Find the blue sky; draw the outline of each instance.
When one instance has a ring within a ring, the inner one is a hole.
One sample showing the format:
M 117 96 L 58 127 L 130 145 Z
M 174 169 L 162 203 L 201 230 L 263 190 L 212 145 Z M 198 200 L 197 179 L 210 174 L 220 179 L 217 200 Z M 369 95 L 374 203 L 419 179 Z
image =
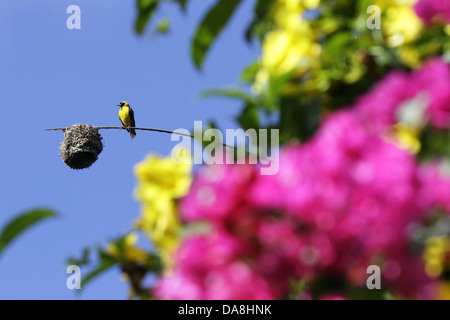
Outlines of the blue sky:
M 119 269 L 111 270 L 87 285 L 79 296 L 66 288 L 67 257 L 80 255 L 83 247 L 90 245 L 106 245 L 108 240 L 119 236 L 129 229 L 140 213 L 140 204 L 132 197 L 136 183 L 132 167 L 150 153 L 168 155 L 175 144 L 166 133 L 139 132 L 133 141 L 125 131 L 111 130 L 101 131 L 105 146 L 97 162 L 87 170 L 75 171 L 68 168 L 59 157 L 59 144 L 63 137 L 62 132 L 43 132 L 44 128 L 63 127 L 78 123 L 107 126 L 119 125 L 117 103 L 123 100 L 129 101 L 135 112 L 137 126 L 165 129 L 192 128 L 194 121 L 215 119 L 221 129 L 238 127 L 232 117 L 240 111 L 240 102 L 220 99 L 199 100 L 198 95 L 202 90 L 236 84 L 241 70 L 259 55 L 258 48 L 247 44 L 242 36 L 250 17 L 253 1 L 245 1 L 210 53 L 201 73 L 195 70 L 189 56 L 190 41 L 197 24 L 213 0 L 191 0 L 184 15 L 176 5 L 168 4 L 157 17 L 168 16 L 172 18 L 172 30 L 167 36 L 157 36 L 150 31 L 140 38 L 134 33 L 135 1 L 103 0 L 21 0 L 1 0 L 0 6 L 0 81 L 2 126 L 0 202 L 0 228 L 13 217 L 27 210 L 40 207 L 50 208 L 58 212 L 58 218 L 46 221 L 32 228 L 7 248 L 0 258 L 0 299 L 124 299 L 127 295 L 127 285 L 121 281 Z M 81 8 L 81 30 L 70 30 L 66 28 L 67 7 L 74 4 Z

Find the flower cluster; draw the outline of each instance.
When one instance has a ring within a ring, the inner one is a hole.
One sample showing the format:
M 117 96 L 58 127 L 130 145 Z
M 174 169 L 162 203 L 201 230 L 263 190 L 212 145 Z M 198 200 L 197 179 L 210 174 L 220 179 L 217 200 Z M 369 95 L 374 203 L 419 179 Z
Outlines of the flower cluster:
M 321 47 L 317 42 L 317 36 L 309 24 L 303 16 L 307 11 L 318 7 L 320 0 L 276 0 L 272 11 L 272 15 L 276 28 L 267 34 L 263 42 L 263 52 L 261 60 L 262 67 L 259 71 L 256 77 L 255 89 L 261 92 L 265 84 L 271 76 L 279 76 L 294 71 L 302 73 L 310 68 L 317 62 L 317 58 L 321 51 Z
M 185 163 L 175 164 L 170 157 L 163 159 L 157 156 L 148 156 L 143 162 L 136 165 L 135 171 L 138 179 L 138 186 L 136 192 L 136 197 L 142 202 L 143 206 L 142 215 L 135 225 L 140 228 L 151 238 L 153 243 L 160 251 L 164 262 L 170 265 L 170 257 L 177 246 L 179 242 L 179 233 L 181 226 L 178 215 L 177 200 L 186 194 L 189 189 L 191 182 L 191 165 Z
M 339 68 L 329 74 L 319 68 L 337 57 L 327 55 L 327 44 L 332 43 L 331 48 L 344 39 L 343 33 L 348 32 L 348 38 L 353 39 L 355 25 L 359 24 L 357 14 L 353 22 L 346 23 L 338 17 L 343 14 L 341 6 L 336 3 L 321 2 L 317 0 L 275 0 L 270 16 L 273 22 L 274 28 L 265 34 L 262 44 L 261 66 L 255 77 L 253 87 L 258 95 L 269 88 L 272 80 L 289 73 L 291 79 L 296 79 L 304 75 L 306 88 L 313 90 L 327 88 L 327 77 L 334 79 L 342 77 L 346 83 L 352 83 L 358 81 L 366 71 L 362 66 L 365 55 L 363 51 L 352 47 L 352 42 L 347 40 L 348 52 L 339 52 L 339 55 L 345 55 L 346 68 Z M 381 9 L 382 32 L 386 47 L 395 48 L 395 55 L 403 64 L 413 68 L 420 67 L 420 52 L 413 45 L 421 36 L 425 24 L 415 11 L 416 0 L 378 0 L 372 3 Z M 355 39 L 373 41 L 374 35 L 368 37 L 364 35 L 367 31 L 365 23 L 363 28 L 358 31 Z M 334 61 L 334 67 L 339 66 L 338 62 Z M 296 89 L 289 87 L 288 92 Z
M 450 264 L 450 237 L 446 236 L 435 236 L 437 237 L 432 237 L 427 240 L 426 247 L 424 253 L 424 259 L 426 262 L 426 273 L 432 277 L 436 277 L 440 276 L 443 272 Z
M 363 96 L 358 100 L 356 108 L 360 114 L 361 117 L 379 132 L 392 125 L 401 122 L 411 127 L 421 128 L 427 123 L 436 128 L 446 128 L 450 126 L 450 66 L 446 64 L 442 58 L 436 58 L 425 63 L 421 69 L 411 73 L 399 71 L 394 71 L 389 74 L 380 82 L 375 87 L 371 92 Z
M 450 103 L 449 96 L 436 89 L 445 87 L 444 93 L 450 88 L 450 75 L 448 66 L 439 58 L 425 65 L 423 69 L 411 74 L 396 72 L 390 74 L 351 108 L 330 114 L 313 139 L 302 145 L 286 146 L 280 158 L 280 171 L 274 176 L 259 176 L 257 168 L 247 165 L 229 165 L 202 167 L 196 175 L 189 193 L 182 201 L 181 214 L 185 222 L 208 221 L 211 227 L 208 233 L 193 236 L 182 244 L 177 254 L 174 271 L 163 278 L 156 291 L 159 298 L 184 299 L 278 299 L 288 296 L 293 279 L 306 281 L 311 287 L 323 277 L 345 279 L 355 287 L 363 286 L 367 277 L 366 268 L 372 264 L 381 265 L 384 281 L 398 297 L 431 298 L 436 292 L 432 278 L 427 275 L 422 257 L 411 250 L 410 243 L 411 230 L 422 221 L 433 206 L 445 204 L 445 195 L 430 191 L 437 188 L 430 183 L 448 184 L 432 170 L 424 170 L 412 154 L 399 147 L 386 133 L 398 122 L 416 123 L 410 109 L 419 109 L 431 125 L 439 128 L 450 123 L 446 109 Z M 412 99 L 425 92 L 427 96 L 426 102 L 410 103 Z
M 446 0 L 419 0 L 415 6 L 415 10 L 418 16 L 422 19 L 427 23 L 431 23 L 435 19 L 442 19 L 446 23 L 450 23 L 450 2 Z
M 424 190 L 427 190 L 421 196 L 427 198 L 434 203 L 436 207 L 446 212 L 450 212 L 450 163 L 446 160 L 439 160 L 437 161 L 433 161 L 423 166 L 421 172 L 421 181 L 424 186 Z
M 421 266 L 420 257 L 413 255 L 409 249 L 408 231 L 413 224 L 420 221 L 430 208 L 431 202 L 419 196 L 422 191 L 418 174 L 418 167 L 413 157 L 394 145 L 386 142 L 363 124 L 353 111 L 342 111 L 329 117 L 314 140 L 300 148 L 288 149 L 280 160 L 282 162 L 278 176 L 266 178 L 255 185 L 254 195 L 262 207 L 276 202 L 281 203 L 281 210 L 295 216 L 304 226 L 328 240 L 320 245 L 314 246 L 316 260 L 313 266 L 325 268 L 317 270 L 329 274 L 346 274 L 349 281 L 355 286 L 362 285 L 366 277 L 364 273 L 367 266 L 373 264 L 382 265 L 384 279 L 398 295 L 411 297 L 416 296 L 427 296 L 429 282 Z
M 159 295 L 163 298 L 225 299 L 280 298 L 288 294 L 291 279 L 315 279 L 322 275 L 346 275 L 354 285 L 363 285 L 366 266 L 384 260 L 386 280 L 396 283 L 398 292 L 404 295 L 424 295 L 427 282 L 422 268 L 409 270 L 420 263 L 420 258 L 414 258 L 409 252 L 406 232 L 409 225 L 423 216 L 427 204 L 420 203 L 416 165 L 412 157 L 401 150 L 368 133 L 350 112 L 341 112 L 329 119 L 315 140 L 306 145 L 287 147 L 280 160 L 280 172 L 274 176 L 258 176 L 250 167 L 224 166 L 203 169 L 196 178 L 191 191 L 184 201 L 182 207 L 183 217 L 189 221 L 206 220 L 213 223 L 215 232 L 193 238 L 183 244 L 177 258 L 175 273 L 163 279 L 159 288 Z
M 417 0 L 380 0 L 375 2 L 382 10 L 384 14 L 383 25 L 382 29 L 388 45 L 392 47 L 397 47 L 413 41 L 417 39 L 423 27 L 423 23 L 416 14 L 414 10 L 414 5 Z

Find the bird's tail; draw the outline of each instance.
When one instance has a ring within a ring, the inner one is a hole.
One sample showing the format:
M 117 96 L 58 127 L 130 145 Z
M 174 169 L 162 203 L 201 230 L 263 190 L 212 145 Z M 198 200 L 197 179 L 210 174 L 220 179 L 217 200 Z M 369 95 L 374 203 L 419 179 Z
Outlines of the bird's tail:
M 133 139 L 136 135 L 136 133 L 135 129 L 130 129 L 130 137 Z

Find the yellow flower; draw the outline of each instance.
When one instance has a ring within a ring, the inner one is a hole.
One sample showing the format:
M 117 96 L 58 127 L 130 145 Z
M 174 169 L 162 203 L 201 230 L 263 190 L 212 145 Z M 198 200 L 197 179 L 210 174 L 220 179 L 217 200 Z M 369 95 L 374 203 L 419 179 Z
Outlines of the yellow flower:
M 318 62 L 318 58 L 321 52 L 321 47 L 317 42 L 317 35 L 310 26 L 309 22 L 303 20 L 302 15 L 306 10 L 317 8 L 320 2 L 319 0 L 276 0 L 272 10 L 272 14 L 276 28 L 267 34 L 263 42 L 261 62 L 262 66 L 256 76 L 253 88 L 254 92 L 262 92 L 266 87 L 271 77 L 277 77 L 287 73 L 295 71 L 298 75 L 310 69 Z
M 425 111 L 429 104 L 429 96 L 425 93 L 420 93 L 413 98 L 403 102 L 396 111 L 396 118 L 398 122 L 394 125 L 388 134 L 385 138 L 399 147 L 412 154 L 416 154 L 421 150 L 420 134 L 425 124 L 425 118 L 426 120 Z
M 162 193 L 166 193 L 172 198 L 178 198 L 184 196 L 187 192 L 191 183 L 191 179 L 190 175 L 191 169 L 191 165 L 185 163 L 177 164 L 169 157 L 162 159 L 159 157 L 153 155 L 148 157 L 142 162 L 136 165 L 135 171 L 139 184 L 137 191 L 137 196 L 140 201 L 151 201 L 154 197 L 158 197 Z
M 450 283 L 448 282 L 439 282 L 437 288 L 437 300 L 450 300 Z
M 314 9 L 318 7 L 320 3 L 320 0 L 303 0 L 302 3 L 303 6 L 307 9 Z
M 446 35 L 450 36 L 450 24 L 447 24 L 444 28 L 444 33 L 445 31 Z
M 275 4 L 272 10 L 273 17 L 275 24 L 279 29 L 283 29 L 287 31 L 295 31 L 299 29 L 303 23 L 301 15 L 305 10 L 300 4 L 300 0 L 287 2 L 279 1 L 275 2 Z
M 398 49 L 397 54 L 398 58 L 407 66 L 413 69 L 418 69 L 421 65 L 420 56 L 418 50 L 412 46 L 403 46 Z
M 423 258 L 425 261 L 425 270 L 427 274 L 431 277 L 437 277 L 441 275 L 444 270 L 446 261 L 445 260 L 446 256 L 450 251 L 450 237 L 444 236 L 430 237 L 426 242 L 425 249 L 423 254 Z
M 302 0 L 276 0 L 275 4 L 274 5 L 274 9 L 275 11 L 284 9 L 290 11 L 301 11 L 302 9 L 302 5 L 301 7 Z
M 402 122 L 400 122 L 393 126 L 393 130 L 395 138 L 394 143 L 400 148 L 404 149 L 412 154 L 416 154 L 420 151 L 421 147 L 421 143 L 419 139 L 420 130 L 418 130 Z
M 155 246 L 163 250 L 169 249 L 177 245 L 178 241 L 178 236 L 181 226 L 175 204 L 173 200 L 163 195 L 161 198 L 155 200 L 148 204 L 145 204 L 143 210 L 141 218 L 136 223 L 136 227 L 140 228 L 150 236 Z
M 275 5 L 278 5 L 279 7 L 283 7 L 289 10 L 294 11 L 299 11 L 307 9 L 313 9 L 318 7 L 320 3 L 320 0 L 277 0 Z
M 118 259 L 126 259 L 126 260 L 138 263 L 143 263 L 147 260 L 148 254 L 143 250 L 137 247 L 136 244 L 138 238 L 135 233 L 131 233 L 125 237 L 123 241 L 123 247 L 119 248 L 116 243 L 109 244 L 107 251 L 112 256 Z
M 158 250 L 160 254 L 165 266 L 169 268 L 172 264 L 172 258 L 179 244 L 180 240 L 181 223 L 179 219 L 177 211 L 173 201 L 166 199 L 161 199 L 150 205 L 144 206 L 141 218 L 136 223 L 136 227 L 141 229 L 151 238 L 153 243 Z
M 409 42 L 416 40 L 420 34 L 423 28 L 423 24 L 420 18 L 416 14 L 413 7 L 418 0 L 378 0 L 377 5 L 384 11 L 384 15 L 382 18 L 382 30 L 386 38 L 388 46 L 393 47 L 398 47 Z
M 141 216 L 136 223 L 136 226 L 141 229 L 152 239 L 153 243 L 160 251 L 162 258 L 166 265 L 171 265 L 171 257 L 178 245 L 179 241 L 179 235 L 181 228 L 181 223 L 178 215 L 177 200 L 185 195 L 188 191 L 191 184 L 192 178 L 190 174 L 192 166 L 187 161 L 183 161 L 179 164 L 175 163 L 170 157 L 162 158 L 153 155 L 147 157 L 144 161 L 136 165 L 135 170 L 138 181 L 138 186 L 135 193 L 137 198 L 142 202 L 143 208 Z M 183 154 L 183 160 L 190 157 L 184 149 Z
M 253 86 L 251 88 L 254 93 L 260 93 L 266 90 L 267 88 L 268 81 L 270 80 L 270 76 L 269 71 L 265 68 L 260 68 L 256 74 Z
M 281 75 L 291 71 L 297 68 L 301 70 L 305 70 L 312 66 L 312 59 L 316 58 L 320 52 L 320 46 L 312 41 L 306 36 L 308 32 L 306 27 L 305 32 L 302 36 L 279 29 L 268 34 L 263 45 L 263 50 L 262 65 L 273 75 Z

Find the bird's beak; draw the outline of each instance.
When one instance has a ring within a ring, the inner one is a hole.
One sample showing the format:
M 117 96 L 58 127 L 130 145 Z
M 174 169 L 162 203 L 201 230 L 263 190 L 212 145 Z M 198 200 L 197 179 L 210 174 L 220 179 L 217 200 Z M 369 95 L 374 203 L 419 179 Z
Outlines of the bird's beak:
M 121 106 L 121 104 L 117 104 L 117 106 Z

